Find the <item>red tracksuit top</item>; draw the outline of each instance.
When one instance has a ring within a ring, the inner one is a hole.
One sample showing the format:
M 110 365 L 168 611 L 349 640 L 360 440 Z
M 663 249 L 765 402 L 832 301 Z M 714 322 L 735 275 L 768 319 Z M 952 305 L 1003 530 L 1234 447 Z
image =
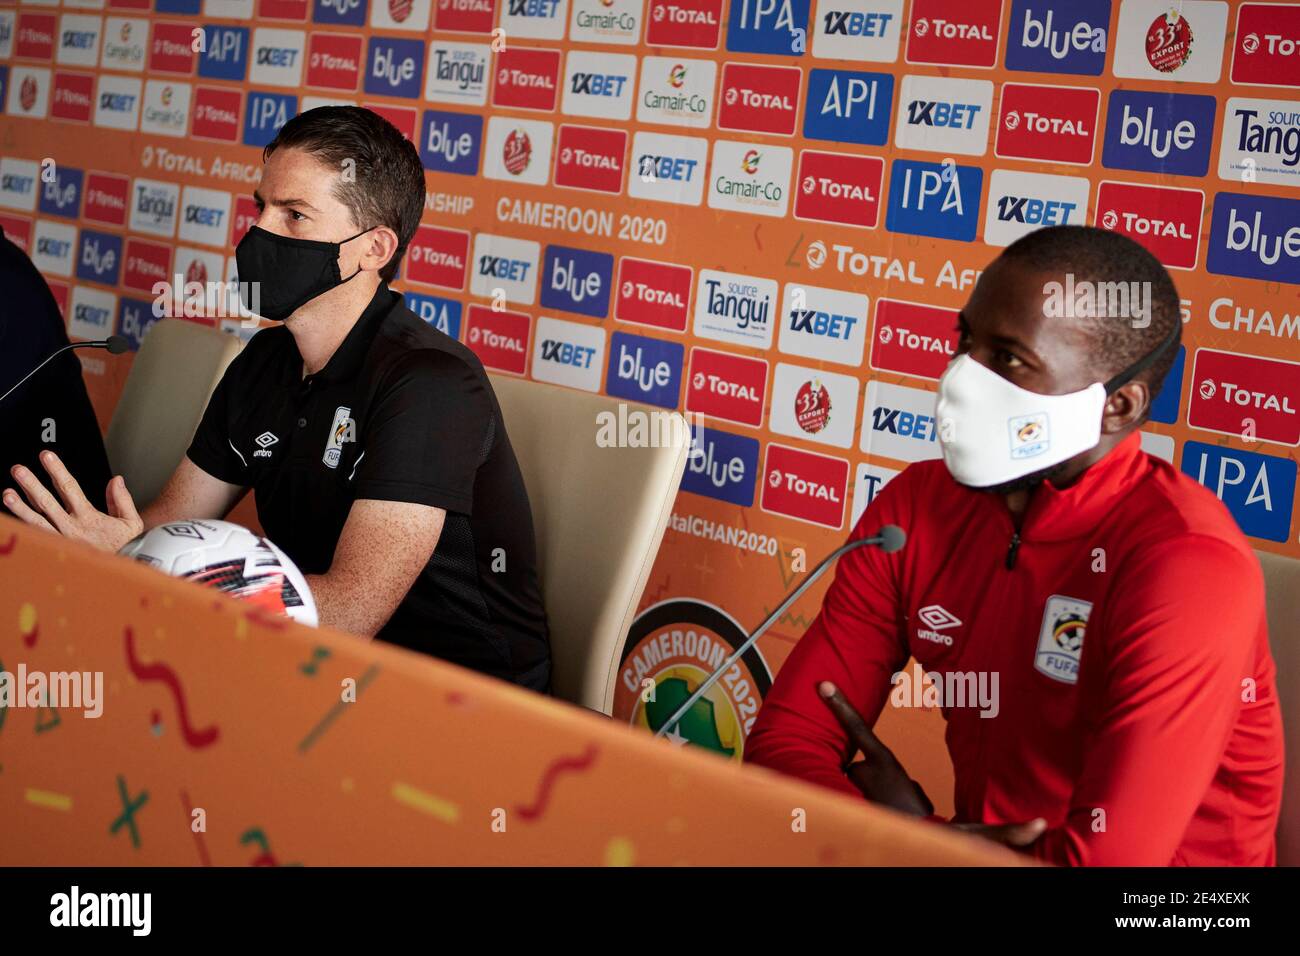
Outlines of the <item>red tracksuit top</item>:
M 1012 517 L 1003 497 L 958 486 L 940 460 L 913 464 L 880 491 L 852 533 L 858 538 L 894 523 L 909 533 L 906 548 L 890 556 L 868 546 L 842 557 L 819 614 L 781 669 L 746 744 L 745 759 L 857 796 L 843 772 L 848 737 L 815 691 L 819 680 L 832 680 L 871 726 L 894 690 L 890 679 L 914 656 L 927 673 L 998 671 L 999 712 L 982 718 L 979 706 L 945 707 L 946 743 L 955 771 L 955 820 L 1005 824 L 1044 817 L 1050 828 L 1031 848 L 1035 856 L 1054 863 L 1084 865 L 1272 865 L 1283 778 L 1283 743 L 1259 563 L 1225 508 L 1208 490 L 1142 450 L 1135 432 L 1064 490 L 1044 482 L 1032 492 L 1014 550 Z

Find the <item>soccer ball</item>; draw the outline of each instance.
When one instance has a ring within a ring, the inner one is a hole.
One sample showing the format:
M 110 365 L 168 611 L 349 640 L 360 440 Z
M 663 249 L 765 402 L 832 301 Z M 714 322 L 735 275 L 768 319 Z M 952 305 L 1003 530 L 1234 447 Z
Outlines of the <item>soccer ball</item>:
M 227 521 L 190 519 L 158 525 L 128 543 L 118 552 L 122 555 L 149 564 L 171 575 L 209 586 L 272 613 L 285 616 L 309 626 L 317 626 L 317 609 L 304 576 L 288 556 L 269 540 L 239 525 Z

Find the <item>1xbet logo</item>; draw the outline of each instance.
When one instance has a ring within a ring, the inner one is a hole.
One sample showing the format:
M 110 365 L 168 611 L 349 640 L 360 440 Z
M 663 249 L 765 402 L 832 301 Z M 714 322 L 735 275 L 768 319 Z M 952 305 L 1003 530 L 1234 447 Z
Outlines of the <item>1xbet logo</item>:
M 368 93 L 411 98 L 419 97 L 423 69 L 425 46 L 421 40 L 372 37 L 369 44 L 368 65 L 363 89 Z
M 1013 0 L 1005 63 L 1008 70 L 1098 76 L 1104 68 L 1111 8 L 1111 0 Z

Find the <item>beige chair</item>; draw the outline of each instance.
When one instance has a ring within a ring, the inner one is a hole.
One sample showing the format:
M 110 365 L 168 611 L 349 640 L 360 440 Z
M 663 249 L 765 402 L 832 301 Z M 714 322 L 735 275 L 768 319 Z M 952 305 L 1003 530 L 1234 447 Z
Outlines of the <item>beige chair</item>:
M 553 690 L 557 697 L 611 715 L 619 656 L 659 548 L 687 460 L 690 436 L 682 415 L 584 392 L 493 374 L 492 382 L 530 498 L 538 549 L 541 585 L 549 621 L 553 662 Z M 601 420 L 619 422 L 619 405 L 629 414 L 644 414 L 657 426 L 651 430 L 667 443 L 659 447 L 600 447 L 597 438 Z
M 184 456 L 215 386 L 241 346 L 236 336 L 184 320 L 161 319 L 148 330 L 132 365 L 106 436 L 106 449 L 111 468 L 122 477 L 140 509 L 154 500 Z
M 1281 816 L 1277 833 L 1278 864 L 1289 866 L 1300 866 L 1300 561 L 1270 553 L 1256 552 L 1264 572 L 1271 648 L 1276 665 L 1278 696 L 1281 705 L 1286 752 L 1286 769 Z

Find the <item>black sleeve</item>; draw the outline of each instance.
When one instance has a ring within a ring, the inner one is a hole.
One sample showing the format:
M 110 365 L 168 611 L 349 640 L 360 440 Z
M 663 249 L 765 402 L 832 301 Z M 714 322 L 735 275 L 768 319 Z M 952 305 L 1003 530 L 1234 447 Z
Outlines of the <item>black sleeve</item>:
M 417 349 L 403 355 L 385 376 L 358 439 L 362 443 L 354 492 L 356 498 L 417 503 L 471 515 L 476 475 L 494 440 L 493 407 L 485 378 L 480 371 L 454 355 L 434 349 Z
M 237 391 L 242 359 L 247 352 L 247 348 L 229 364 L 214 390 L 186 454 L 197 467 L 218 480 L 245 488 L 250 482 L 247 463 L 230 441 L 231 411 L 229 397 L 232 391 Z

